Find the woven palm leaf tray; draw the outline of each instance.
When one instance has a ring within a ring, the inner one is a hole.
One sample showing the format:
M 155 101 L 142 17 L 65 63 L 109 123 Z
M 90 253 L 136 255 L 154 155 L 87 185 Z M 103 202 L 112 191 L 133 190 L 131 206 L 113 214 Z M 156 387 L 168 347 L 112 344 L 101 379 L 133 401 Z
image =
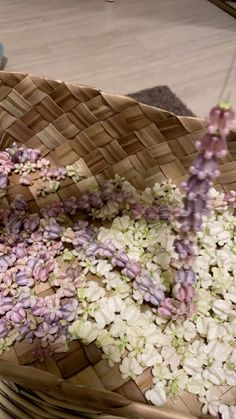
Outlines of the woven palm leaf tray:
M 64 201 L 72 196 L 79 197 L 92 186 L 99 184 L 118 175 L 123 177 L 140 191 L 169 179 L 178 185 L 185 180 L 192 159 L 196 156 L 195 141 L 206 129 L 205 122 L 196 118 L 186 117 L 178 117 L 165 111 L 139 103 L 132 99 L 103 92 L 91 87 L 18 73 L 0 72 L 0 144 L 1 150 L 11 147 L 13 143 L 37 150 L 56 167 L 69 165 L 80 171 L 82 179 L 63 179 L 58 190 L 51 194 L 40 197 L 36 192 L 37 174 L 33 174 L 35 183 L 32 187 L 19 185 L 19 174 L 12 175 L 9 188 L 3 204 L 5 209 L 9 208 L 15 196 L 19 194 L 24 196 L 31 213 L 38 213 L 40 209 L 52 204 L 55 200 Z M 33 349 L 33 344 L 24 340 L 17 342 L 1 354 L 0 361 L 0 418 L 88 418 L 105 417 L 179 419 L 204 418 L 211 417 L 201 413 L 201 405 L 193 394 L 184 391 L 158 408 L 146 400 L 145 394 L 152 384 L 151 368 L 147 368 L 135 378 L 122 378 L 118 364 L 110 366 L 100 350 L 92 343 L 86 345 L 76 340 L 70 342 L 66 352 L 60 351 L 40 361 L 40 357 Z M 229 134 L 229 154 L 221 161 L 220 176 L 217 180 L 216 189 L 224 191 L 232 190 L 236 185 L 236 165 L 235 132 Z M 53 291 L 48 282 L 38 283 L 36 290 L 38 296 L 52 295 Z

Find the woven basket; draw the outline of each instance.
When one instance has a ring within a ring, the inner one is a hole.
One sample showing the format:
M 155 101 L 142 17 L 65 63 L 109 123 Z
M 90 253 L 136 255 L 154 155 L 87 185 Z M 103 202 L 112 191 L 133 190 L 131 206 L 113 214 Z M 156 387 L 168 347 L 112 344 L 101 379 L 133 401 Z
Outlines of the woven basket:
M 73 195 L 81 195 L 92 184 L 99 183 L 118 174 L 123 176 L 137 188 L 142 189 L 169 178 L 178 184 L 185 179 L 189 165 L 196 153 L 194 142 L 204 129 L 204 122 L 195 118 L 178 117 L 165 111 L 141 104 L 129 98 L 101 92 L 94 88 L 24 74 L 0 72 L 0 128 L 1 150 L 15 142 L 24 144 L 29 147 L 40 149 L 41 153 L 58 166 L 69 164 L 75 165 L 86 178 L 78 183 L 66 179 L 56 195 L 38 199 L 34 187 L 25 188 L 19 185 L 17 175 L 13 176 L 9 191 L 4 203 L 6 208 L 17 193 L 23 193 L 33 213 L 58 198 L 63 200 Z M 32 345 L 21 342 L 0 358 L 0 374 L 3 380 L 0 385 L 0 418 L 54 418 L 103 417 L 117 416 L 128 418 L 187 418 L 202 418 L 200 406 L 196 399 L 188 393 L 184 393 L 174 401 L 169 402 L 161 409 L 147 404 L 144 394 L 151 384 L 151 373 L 148 369 L 134 381 L 122 379 L 117 366 L 110 368 L 94 345 L 84 346 L 77 342 L 72 342 L 67 353 L 58 354 L 41 363 L 32 356 Z M 227 190 L 234 188 L 236 176 L 235 146 L 236 134 L 231 132 L 229 145 L 230 153 L 221 165 L 221 175 L 217 187 Z M 44 284 L 38 287 L 38 294 L 45 295 L 50 291 L 50 285 Z

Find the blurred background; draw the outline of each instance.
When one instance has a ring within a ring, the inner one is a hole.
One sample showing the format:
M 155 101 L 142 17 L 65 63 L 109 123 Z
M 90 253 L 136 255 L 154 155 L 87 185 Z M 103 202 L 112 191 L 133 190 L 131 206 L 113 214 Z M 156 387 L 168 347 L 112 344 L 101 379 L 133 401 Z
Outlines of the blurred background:
M 212 105 L 217 101 L 236 46 L 236 20 L 231 16 L 207 0 L 37 0 L 0 0 L 0 41 L 4 44 L 5 54 L 8 60 L 6 69 L 49 76 L 67 81 L 74 81 L 95 86 L 104 90 L 122 94 L 133 93 L 143 89 L 166 85 L 198 116 L 204 116 Z M 236 104 L 236 78 L 230 83 L 231 103 Z

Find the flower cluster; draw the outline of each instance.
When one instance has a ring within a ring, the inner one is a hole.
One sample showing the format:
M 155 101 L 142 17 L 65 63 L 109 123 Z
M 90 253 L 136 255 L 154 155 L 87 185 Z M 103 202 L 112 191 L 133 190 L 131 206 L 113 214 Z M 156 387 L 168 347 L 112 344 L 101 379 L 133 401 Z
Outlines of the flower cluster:
M 235 116 L 234 112 L 231 107 L 224 103 L 221 103 L 212 109 L 209 116 L 208 132 L 200 139 L 196 143 L 196 147 L 199 153 L 189 169 L 190 176 L 186 183 L 183 184 L 183 188 L 186 194 L 184 198 L 184 206 L 178 217 L 180 237 L 175 243 L 175 249 L 179 257 L 180 262 L 180 266 L 175 278 L 176 286 L 176 298 L 180 301 L 179 308 L 180 313 L 193 313 L 195 309 L 194 300 L 196 296 L 195 288 L 196 276 L 194 272 L 193 264 L 194 254 L 194 239 L 196 232 L 202 231 L 203 217 L 209 214 L 211 206 L 210 203 L 210 189 L 214 180 L 219 174 L 217 159 L 224 157 L 227 153 L 227 144 L 226 139 Z M 170 308 L 171 300 L 167 309 L 165 301 L 160 309 L 162 314 L 169 315 L 175 314 L 175 309 Z

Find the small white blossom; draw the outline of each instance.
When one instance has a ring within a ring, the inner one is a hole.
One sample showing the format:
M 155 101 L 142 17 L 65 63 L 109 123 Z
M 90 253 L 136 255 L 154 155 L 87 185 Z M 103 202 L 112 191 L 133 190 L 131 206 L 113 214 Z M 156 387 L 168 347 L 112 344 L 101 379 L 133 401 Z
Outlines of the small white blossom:
M 158 382 L 160 383 L 156 383 L 152 389 L 147 391 L 146 390 L 145 396 L 147 400 L 151 401 L 151 403 L 157 406 L 160 406 L 165 403 L 167 399 L 165 390 L 164 385 L 162 382 Z
M 122 378 L 125 379 L 129 377 L 133 379 L 137 376 L 143 373 L 143 367 L 139 364 L 135 358 L 129 358 L 127 357 L 123 359 L 121 365 L 120 363 L 119 370 L 120 368 Z

